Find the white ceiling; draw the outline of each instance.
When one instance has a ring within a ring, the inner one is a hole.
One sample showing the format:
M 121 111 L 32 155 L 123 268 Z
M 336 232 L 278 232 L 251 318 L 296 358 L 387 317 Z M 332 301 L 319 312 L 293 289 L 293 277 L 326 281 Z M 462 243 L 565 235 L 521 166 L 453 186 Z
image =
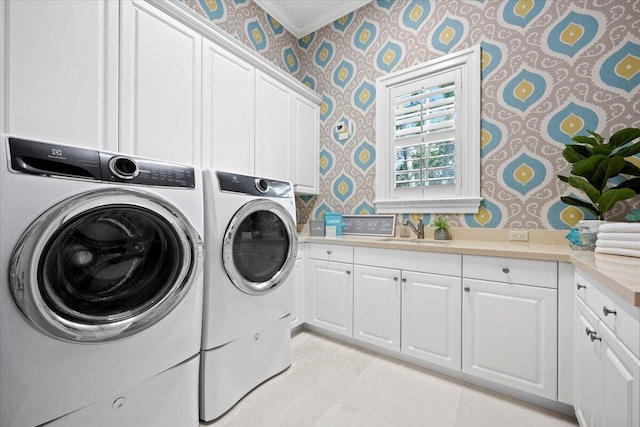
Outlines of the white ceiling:
M 280 23 L 298 39 L 330 23 L 339 18 L 368 3 L 373 0 L 255 0 L 256 3 Z

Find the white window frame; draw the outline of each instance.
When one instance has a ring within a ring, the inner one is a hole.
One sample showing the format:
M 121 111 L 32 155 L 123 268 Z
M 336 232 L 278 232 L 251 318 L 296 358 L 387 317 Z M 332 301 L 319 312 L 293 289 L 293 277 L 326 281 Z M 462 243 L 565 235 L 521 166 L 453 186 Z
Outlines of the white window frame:
M 480 45 L 457 52 L 380 77 L 376 82 L 376 146 L 376 198 L 374 202 L 377 213 L 477 213 L 482 199 L 480 195 L 480 110 L 481 88 Z M 398 191 L 395 187 L 395 152 L 394 137 L 395 131 L 394 90 L 401 86 L 406 86 L 416 81 L 424 81 L 425 86 L 430 86 L 429 80 L 437 81 L 439 75 L 457 70 L 460 74 L 461 88 L 456 93 L 456 122 L 455 126 L 456 158 L 457 165 L 455 186 L 446 186 L 450 189 L 445 192 L 437 186 L 430 187 L 421 187 L 419 192 L 413 191 Z

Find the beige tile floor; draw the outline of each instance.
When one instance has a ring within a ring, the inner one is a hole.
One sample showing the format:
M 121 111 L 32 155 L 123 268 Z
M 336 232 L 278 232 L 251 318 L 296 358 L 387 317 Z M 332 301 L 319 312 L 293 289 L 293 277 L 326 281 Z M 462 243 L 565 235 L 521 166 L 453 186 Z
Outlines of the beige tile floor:
M 293 338 L 293 364 L 288 370 L 259 386 L 216 422 L 204 424 L 200 426 L 265 427 L 304 427 L 308 426 L 327 427 L 425 426 L 442 427 L 560 427 L 577 425 L 575 420 L 481 388 L 417 367 L 356 348 L 304 330 Z

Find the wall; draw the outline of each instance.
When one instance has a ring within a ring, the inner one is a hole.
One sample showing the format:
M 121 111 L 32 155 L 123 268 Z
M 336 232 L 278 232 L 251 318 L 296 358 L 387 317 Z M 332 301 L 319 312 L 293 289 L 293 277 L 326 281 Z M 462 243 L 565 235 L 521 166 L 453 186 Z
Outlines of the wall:
M 274 32 L 268 16 L 253 3 L 224 1 L 229 16 L 216 23 L 247 44 L 247 21 L 258 19 L 269 46 L 258 51 L 293 74 L 324 97 L 321 114 L 320 196 L 298 198 L 298 213 L 303 220 L 321 217 L 324 212 L 335 211 L 347 214 L 375 214 L 375 79 L 380 76 L 454 51 L 480 44 L 483 49 L 482 76 L 482 195 L 485 199 L 478 214 L 448 216 L 455 227 L 565 229 L 584 217 L 584 213 L 559 201 L 560 196 L 572 193 L 571 188 L 556 178 L 558 174 L 568 174 L 568 165 L 561 155 L 562 148 L 572 136 L 593 129 L 606 136 L 623 127 L 640 127 L 640 0 L 557 0 L 551 1 L 521 0 L 430 1 L 422 0 L 377 0 L 301 39 L 291 48 L 291 37 Z M 350 139 L 340 141 L 332 130 L 342 120 L 352 128 Z M 297 56 L 300 65 L 293 70 L 287 64 L 285 49 Z M 407 216 L 415 223 L 420 217 L 428 224 L 431 215 L 418 213 Z M 200 7 L 207 2 L 186 1 Z M 619 214 L 626 208 L 620 205 L 613 213 Z M 640 207 L 640 198 L 635 198 L 635 207 Z

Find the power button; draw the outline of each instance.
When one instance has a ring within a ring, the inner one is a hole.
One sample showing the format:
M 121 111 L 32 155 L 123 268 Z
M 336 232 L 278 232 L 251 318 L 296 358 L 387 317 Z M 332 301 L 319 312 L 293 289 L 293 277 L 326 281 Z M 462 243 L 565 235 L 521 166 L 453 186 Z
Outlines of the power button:
M 135 178 L 140 173 L 139 168 L 135 160 L 125 156 L 115 156 L 109 160 L 109 168 L 112 173 L 116 176 L 122 179 L 129 180 Z

